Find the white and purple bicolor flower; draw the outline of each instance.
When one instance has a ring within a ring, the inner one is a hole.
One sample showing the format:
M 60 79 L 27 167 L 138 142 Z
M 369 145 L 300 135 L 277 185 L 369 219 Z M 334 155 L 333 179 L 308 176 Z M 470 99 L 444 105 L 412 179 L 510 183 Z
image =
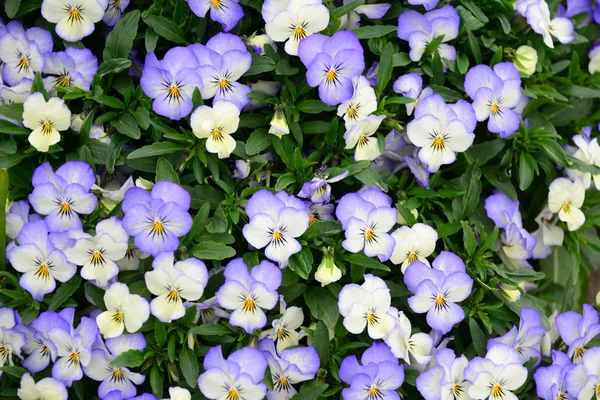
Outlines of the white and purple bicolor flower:
M 201 18 L 205 18 L 209 12 L 210 19 L 221 24 L 225 32 L 231 31 L 244 16 L 244 12 L 242 6 L 239 5 L 239 0 L 186 0 L 191 9 L 194 14 Z
M 423 88 L 423 78 L 418 74 L 413 72 L 401 76 L 394 82 L 393 87 L 394 92 L 398 93 L 405 97 L 411 98 L 415 100 L 413 103 L 406 104 L 407 115 L 412 115 L 413 111 L 418 105 L 420 101 L 434 93 L 432 88 L 429 87 Z
M 414 261 L 418 260 L 429 266 L 429 263 L 427 259 L 435 250 L 438 235 L 434 228 L 426 224 L 420 223 L 416 223 L 412 227 L 402 226 L 391 234 L 395 241 L 395 245 L 393 253 L 390 259 L 392 263 L 396 265 L 401 264 L 401 269 L 404 274 L 407 267 Z
M 42 71 L 46 76 L 44 80 L 45 85 L 51 95 L 56 95 L 56 86 L 63 87 L 77 87 L 86 91 L 90 90 L 92 80 L 98 69 L 98 61 L 95 55 L 88 49 L 80 49 L 73 47 L 67 47 L 65 51 L 52 53 L 45 56 L 45 61 Z
M 235 35 L 226 33 L 219 33 L 210 39 L 205 46 L 200 44 L 194 44 L 188 47 L 194 54 L 198 62 L 198 73 L 204 84 L 200 88 L 203 100 L 214 98 L 214 102 L 226 100 L 235 104 L 241 111 L 251 100 L 247 95 L 252 91 L 248 86 L 237 82 L 252 65 L 252 57 L 242 39 Z
M 469 400 L 468 390 L 470 383 L 464 377 L 464 371 L 470 361 L 463 355 L 457 358 L 453 350 L 446 348 L 442 348 L 434 355 L 436 365 L 423 372 L 417 377 L 416 386 L 422 396 L 426 400 Z M 497 400 L 495 397 L 491 399 Z
M 434 9 L 437 5 L 439 1 L 440 0 L 408 0 L 408 3 L 412 5 L 422 5 L 425 9 L 426 11 L 430 11 Z
M 268 363 L 263 352 L 251 347 L 245 347 L 232 353 L 226 360 L 223 356 L 220 344 L 209 350 L 204 359 L 203 364 L 205 372 L 198 377 L 198 386 L 201 393 L 211 400 L 231 399 L 248 400 L 263 400 L 267 392 L 267 387 L 262 381 L 264 377 Z
M 7 85 L 12 86 L 18 85 L 24 79 L 33 79 L 36 72 L 42 72 L 45 58 L 52 50 L 53 46 L 53 42 L 51 33 L 43 29 L 36 27 L 30 28 L 26 30 L 19 21 L 13 20 L 8 23 L 0 35 L 0 60 L 5 64 L 1 70 L 3 83 Z
M 404 381 L 404 365 L 398 365 L 398 361 L 385 343 L 375 342 L 362 354 L 360 364 L 354 355 L 345 357 L 340 366 L 339 372 L 339 376 L 342 381 L 351 387 L 342 389 L 342 396 L 344 400 L 401 400 L 397 391 Z
M 495 65 L 493 69 L 486 65 L 478 65 L 470 69 L 465 78 L 464 84 L 466 92 L 473 101 L 473 107 L 478 121 L 488 120 L 488 130 L 493 133 L 498 133 L 501 138 L 508 138 L 520 128 L 521 116 L 514 109 L 521 98 L 521 78 L 518 70 L 511 62 L 504 62 Z
M 514 223 L 519 227 L 523 227 L 522 218 L 519 208 L 519 201 L 510 199 L 508 196 L 499 192 L 487 197 L 485 201 L 485 208 L 487 215 L 495 224 L 497 226 L 502 229 L 506 228 L 509 224 Z
M 409 265 L 404 274 L 404 282 L 407 287 L 414 295 L 407 300 L 413 311 L 420 314 L 427 313 L 426 319 L 429 326 L 445 334 L 451 330 L 454 325 L 462 321 L 465 316 L 463 309 L 457 304 L 467 298 L 471 293 L 473 281 L 467 273 L 464 262 L 455 254 L 447 251 L 442 251 L 438 257 L 433 261 L 431 268 L 419 261 L 414 261 Z
M 379 147 L 379 141 L 375 135 L 386 115 L 369 115 L 358 122 L 345 132 L 344 139 L 346 144 L 345 148 L 347 149 L 356 148 L 354 156 L 355 161 L 360 161 L 365 160 L 372 161 L 376 159 L 382 154 Z
M 147 53 L 140 83 L 145 94 L 154 100 L 152 106 L 153 110 L 158 114 L 174 120 L 179 120 L 189 115 L 193 108 L 192 97 L 195 89 L 204 90 L 203 78 L 197 73 L 199 65 L 193 52 L 188 48 L 178 46 L 170 49 L 165 55 L 163 60 L 159 61 L 153 52 Z
M 383 339 L 394 327 L 396 322 L 394 312 L 397 314 L 397 310 L 390 307 L 391 303 L 391 297 L 389 289 L 384 281 L 380 278 L 367 273 L 364 277 L 365 281 L 362 285 L 354 284 L 346 284 L 339 294 L 338 305 L 340 314 L 344 317 L 343 324 L 346 329 L 351 333 L 356 334 L 360 334 L 367 328 L 369 336 L 373 339 Z
M 370 1 L 357 7 L 341 18 L 340 22 L 340 26 L 347 30 L 352 30 L 360 27 L 361 14 L 372 20 L 380 20 L 387 12 L 392 5 L 388 3 L 370 4 L 374 2 L 371 0 Z M 352 0 L 343 0 L 344 5 L 352 2 Z
M 590 349 L 584 354 L 579 364 L 575 365 L 567 372 L 565 381 L 569 393 L 574 399 L 581 400 L 588 400 L 597 399 L 600 392 L 600 347 L 595 347 Z
M 582 134 L 573 136 L 572 140 L 577 146 L 565 146 L 565 151 L 569 154 L 588 165 L 600 166 L 600 146 L 596 137 L 592 139 L 589 135 L 592 127 L 588 127 Z M 593 180 L 596 190 L 600 190 L 600 174 L 592 174 L 591 172 L 587 172 L 566 168 L 566 172 L 569 178 L 576 180 L 579 176 L 583 181 L 584 187 L 588 190 L 591 186 Z
M 48 331 L 48 335 L 56 347 L 58 358 L 52 368 L 52 377 L 64 383 L 67 388 L 71 386 L 72 382 L 82 379 L 83 375 L 82 367 L 87 367 L 91 361 L 92 346 L 99 337 L 99 333 L 96 323 L 93 319 L 86 317 L 82 317 L 77 329 L 73 329 L 72 324 L 72 319 L 74 310 L 72 310 L 68 321 L 71 329 L 67 331 L 59 327 L 53 328 Z
M 204 263 L 196 258 L 189 258 L 183 261 L 174 262 L 174 253 L 164 252 L 157 255 L 153 262 L 153 270 L 145 273 L 145 281 L 149 291 L 156 296 L 150 303 L 150 312 L 162 322 L 169 323 L 173 320 L 181 318 L 185 315 L 185 308 L 182 300 L 195 301 L 201 298 L 208 281 L 208 272 Z
M 106 25 L 111 27 L 115 25 L 120 19 L 122 14 L 128 6 L 131 0 L 108 0 L 108 4 L 103 16 L 102 20 Z
M 535 365 L 536 367 L 541 361 L 540 346 L 543 338 L 547 331 L 541 324 L 541 317 L 537 310 L 529 307 L 525 307 L 521 309 L 519 327 L 514 326 L 504 335 L 500 337 L 488 340 L 487 347 L 489 349 L 498 343 L 500 343 L 514 347 L 521 356 L 521 362 L 524 364 L 532 358 L 537 358 Z
M 306 77 L 308 84 L 312 87 L 319 87 L 319 97 L 326 104 L 331 106 L 339 104 L 352 99 L 354 92 L 353 78 L 360 76 L 365 68 L 363 49 L 356 34 L 348 31 L 340 31 L 329 37 L 321 34 L 313 35 L 306 39 L 301 41 L 298 52 L 301 61 L 307 69 Z
M 542 35 L 545 44 L 549 47 L 554 49 L 553 36 L 557 38 L 562 44 L 567 44 L 573 41 L 575 37 L 573 24 L 569 18 L 556 16 L 554 19 L 551 19 L 549 6 L 545 0 L 520 0 L 515 3 L 515 9 L 526 18 L 533 31 Z
M 579 229 L 585 222 L 586 218 L 581 209 L 585 200 L 585 186 L 582 177 L 577 177 L 573 182 L 569 179 L 560 177 L 554 180 L 549 186 L 548 205 L 550 212 L 557 213 L 560 221 L 566 222 L 569 231 L 574 231 Z
M 299 340 L 303 338 L 307 334 L 303 331 L 298 331 L 304 320 L 304 316 L 302 308 L 293 306 L 288 308 L 282 296 L 280 296 L 280 311 L 281 317 L 272 321 L 272 329 L 265 330 L 261 334 L 261 338 L 265 337 L 273 341 L 276 345 L 277 354 L 279 354 L 288 347 L 299 345 Z
M 349 171 L 345 171 L 335 177 L 329 178 L 329 175 L 323 167 L 315 173 L 315 177 L 310 181 L 303 184 L 302 190 L 298 193 L 298 197 L 303 198 L 309 198 L 314 203 L 318 203 L 322 204 L 329 203 L 331 194 L 331 188 L 330 183 L 338 182 L 348 176 Z
M 128 234 L 135 237 L 135 244 L 137 248 L 146 253 L 156 255 L 161 252 L 173 252 L 179 247 L 179 238 L 190 231 L 193 221 L 188 211 L 191 203 L 191 195 L 180 186 L 169 181 L 159 181 L 153 187 L 151 193 L 139 187 L 132 187 L 126 192 L 122 205 L 122 209 L 124 213 L 123 226 Z
M 384 342 L 389 346 L 392 352 L 397 358 L 402 359 L 409 365 L 427 365 L 431 360 L 433 352 L 433 340 L 431 336 L 422 332 L 417 332 L 413 334 L 412 324 L 403 312 L 391 307 L 388 313 L 395 317 L 395 326 L 384 338 Z
M 440 95 L 435 94 L 427 97 L 420 101 L 414 112 L 415 119 L 407 125 L 407 136 L 414 145 L 420 148 L 418 155 L 420 161 L 427 165 L 430 172 L 437 172 L 441 165 L 452 164 L 456 159 L 456 153 L 466 151 L 473 143 L 475 136 L 473 132 L 477 123 L 476 117 L 472 107 L 469 103 L 460 99 L 456 104 L 448 105 Z
M 586 346 L 600 335 L 600 325 L 598 313 L 594 307 L 588 304 L 583 304 L 583 315 L 573 311 L 567 311 L 556 316 L 556 327 L 563 341 L 569 348 L 567 353 L 574 363 L 580 363 L 584 354 L 588 351 Z
M 22 376 L 19 389 L 17 391 L 17 396 L 22 400 L 68 400 L 68 393 L 66 388 L 61 382 L 49 377 L 41 379 L 36 383 L 30 374 L 28 372 Z
M 26 334 L 21 331 L 26 330 L 28 328 L 22 329 L 20 317 L 16 311 L 10 308 L 2 307 L 0 310 L 0 368 L 7 364 L 13 367 L 13 355 L 21 359 L 21 351 L 26 344 L 27 340 Z M 4 372 L 0 369 L 0 378 Z
M 552 350 L 552 364 L 548 366 L 539 367 L 534 374 L 537 395 L 540 399 L 547 400 L 568 399 L 573 398 L 568 396 L 566 382 L 567 373 L 575 366 L 566 354 L 557 350 Z
M 121 222 L 116 216 L 100 221 L 96 226 L 96 235 L 92 236 L 86 233 L 78 232 L 75 238 L 76 242 L 73 246 L 65 250 L 66 258 L 72 263 L 82 266 L 81 275 L 86 280 L 93 281 L 97 286 L 105 287 L 111 279 L 117 276 L 120 267 L 115 263 L 125 257 L 128 247 L 129 236 L 123 227 Z
M 360 121 L 363 120 L 377 110 L 378 106 L 377 97 L 374 89 L 368 79 L 364 76 L 361 75 L 353 78 L 354 90 L 352 97 L 338 106 L 337 114 L 341 117 L 343 116 L 345 122 L 345 126 L 348 131 L 351 128 Z
M 56 287 L 56 281 L 65 282 L 72 278 L 77 271 L 76 265 L 68 261 L 66 255 L 54 245 L 49 236 L 49 230 L 44 219 L 24 224 L 16 239 L 18 245 L 12 247 L 8 252 L 7 257 L 14 269 L 22 273 L 19 283 L 21 287 L 28 291 L 35 300 L 42 301 L 45 295 L 54 291 Z
M 89 35 L 95 30 L 95 23 L 99 22 L 103 17 L 107 2 L 106 0 L 43 0 L 41 7 L 41 15 L 48 21 L 56 24 L 55 30 L 59 37 L 68 42 L 76 42 Z
M 268 400 L 288 400 L 294 396 L 297 392 L 293 385 L 306 381 L 314 379 L 319 368 L 320 362 L 319 355 L 313 346 L 303 347 L 294 347 L 296 348 L 280 351 L 276 351 L 274 341 L 269 338 L 264 338 L 259 343 L 258 347 L 266 357 L 269 367 L 273 384 L 273 389 L 268 391 L 266 395 Z
M 95 177 L 92 169 L 87 163 L 79 161 L 71 161 L 64 164 L 54 172 L 48 162 L 41 165 L 35 170 L 32 179 L 33 190 L 29 197 L 29 202 L 38 214 L 46 216 L 45 221 L 50 232 L 60 232 L 73 229 L 81 229 L 83 225 L 78 214 L 90 214 L 96 209 L 97 197 L 88 191 L 95 182 Z
M 47 311 L 40 314 L 28 327 L 24 332 L 27 336 L 27 340 L 26 344 L 23 348 L 24 352 L 29 355 L 23 362 L 23 366 L 31 373 L 36 373 L 43 370 L 49 365 L 50 361 L 55 362 L 58 354 L 57 348 L 49 337 L 48 333 L 51 329 L 56 328 L 69 332 L 71 328 L 69 322 L 62 317 L 70 311 L 62 311 L 60 314 L 53 311 Z
M 122 335 L 117 338 L 107 339 L 105 343 L 107 350 L 101 349 L 94 349 L 91 354 L 91 361 L 84 369 L 86 375 L 92 379 L 101 382 L 98 388 L 98 395 L 101 399 L 105 399 L 108 394 L 114 391 L 119 391 L 124 399 L 130 398 L 136 395 L 137 391 L 136 386 L 142 384 L 146 378 L 143 374 L 131 372 L 127 367 L 113 367 L 109 364 L 114 358 L 127 351 L 132 350 L 136 350 L 143 351 L 147 345 L 143 333 Z
M 485 358 L 476 357 L 470 361 L 464 372 L 464 376 L 471 384 L 468 388 L 468 395 L 473 399 L 514 400 L 519 398 L 512 392 L 518 389 L 526 382 L 528 374 L 528 369 L 521 365 L 521 358 L 518 352 L 511 346 L 501 344 L 497 344 L 488 350 Z
M 267 261 L 263 261 L 249 272 L 247 267 L 242 259 L 238 258 L 228 263 L 224 270 L 225 282 L 215 295 L 219 304 L 224 308 L 232 311 L 229 320 L 230 325 L 241 327 L 250 334 L 266 325 L 267 319 L 263 309 L 268 310 L 272 309 L 277 305 L 278 297 L 277 290 L 281 284 L 282 274 L 278 267 Z
M 258 249 L 265 248 L 265 256 L 271 260 L 278 262 L 281 268 L 287 266 L 289 257 L 301 250 L 301 245 L 296 239 L 304 233 L 308 227 L 309 217 L 305 206 L 301 200 L 291 196 L 283 196 L 275 195 L 266 190 L 260 190 L 252 195 L 247 204 L 245 209 L 250 221 L 243 228 L 243 235 L 250 245 Z M 287 199 L 290 204 L 285 204 Z
M 322 4 L 322 0 L 266 0 L 263 4 L 261 12 L 265 23 L 265 30 L 269 37 L 276 42 L 285 42 L 284 48 L 287 54 L 292 55 L 299 55 L 299 43 L 304 39 L 327 28 L 329 23 L 330 15 L 329 11 L 326 6 Z
M 395 244 L 395 240 L 388 233 L 396 223 L 397 217 L 397 211 L 386 202 L 375 204 L 365 199 L 365 194 L 351 193 L 343 196 L 340 200 L 336 209 L 336 215 L 345 230 L 345 239 L 342 245 L 348 252 L 359 253 L 362 249 L 368 257 L 378 257 L 381 262 L 386 261 L 392 256 Z
M 96 320 L 100 333 L 106 338 L 112 338 L 119 337 L 125 330 L 130 333 L 136 333 L 142 326 L 142 324 L 148 320 L 150 313 L 148 302 L 143 297 L 134 294 L 130 294 L 128 286 L 119 282 L 115 282 L 106 291 L 103 298 L 107 310 L 96 316 Z
M 398 19 L 398 37 L 402 40 L 408 41 L 411 50 L 409 53 L 410 59 L 414 62 L 420 61 L 428 45 L 436 38 L 443 35 L 442 41 L 437 50 L 442 59 L 456 60 L 456 52 L 455 48 L 447 43 L 457 37 L 460 23 L 460 18 L 455 8 L 449 5 L 443 7 L 423 14 L 413 10 L 406 11 L 401 14 Z
M 557 226 L 558 216 L 551 212 L 547 204 L 535 220 L 538 224 L 538 229 L 531 234 L 537 239 L 536 246 L 533 251 L 533 259 L 545 259 L 552 253 L 554 246 L 562 246 L 564 239 L 564 230 Z

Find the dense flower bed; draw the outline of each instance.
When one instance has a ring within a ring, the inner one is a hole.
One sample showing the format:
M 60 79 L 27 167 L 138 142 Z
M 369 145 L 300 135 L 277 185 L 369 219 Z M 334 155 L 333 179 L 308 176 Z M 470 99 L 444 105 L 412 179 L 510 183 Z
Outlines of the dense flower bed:
M 600 1 L 582 0 L 153 0 L 4 0 L 0 16 L 0 204 L 0 270 L 0 399 L 146 399 L 283 400 L 508 399 L 585 400 L 600 399 L 600 319 L 590 284 L 600 261 L 600 147 L 598 142 L 600 83 Z

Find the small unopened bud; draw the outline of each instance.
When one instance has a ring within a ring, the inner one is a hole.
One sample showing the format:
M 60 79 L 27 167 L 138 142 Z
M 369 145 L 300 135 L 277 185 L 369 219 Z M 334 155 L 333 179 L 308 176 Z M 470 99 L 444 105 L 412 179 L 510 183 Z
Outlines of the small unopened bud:
M 589 52 L 589 59 L 590 61 L 588 65 L 588 70 L 590 74 L 594 74 L 599 71 L 600 71 L 600 42 L 598 42 L 592 46 Z
M 342 278 L 342 273 L 340 269 L 335 265 L 334 253 L 333 248 L 329 247 L 327 248 L 323 248 L 323 259 L 317 270 L 315 274 L 315 279 L 320 282 L 322 287 L 323 287 L 333 282 L 335 282 Z
M 520 290 L 512 286 L 503 284 L 499 284 L 499 288 L 502 294 L 509 302 L 513 303 L 520 299 L 521 294 Z
M 276 51 L 277 47 L 275 43 L 267 34 L 256 35 L 256 33 L 245 39 L 246 45 L 251 47 L 253 52 L 256 54 L 261 55 L 265 53 L 264 47 L 267 44 L 271 45 Z
M 270 123 L 269 133 L 277 136 L 280 138 L 284 135 L 286 135 L 290 133 L 288 124 L 285 115 L 283 107 L 278 106 L 280 107 L 276 107 L 274 115 Z
M 526 45 L 524 45 L 519 47 L 516 51 L 515 57 L 513 63 L 518 70 L 524 74 L 529 76 L 535 73 L 538 60 L 538 56 L 535 49 Z
M 193 333 L 189 333 L 187 337 L 187 344 L 190 350 L 191 349 L 193 352 L 195 345 L 195 336 Z

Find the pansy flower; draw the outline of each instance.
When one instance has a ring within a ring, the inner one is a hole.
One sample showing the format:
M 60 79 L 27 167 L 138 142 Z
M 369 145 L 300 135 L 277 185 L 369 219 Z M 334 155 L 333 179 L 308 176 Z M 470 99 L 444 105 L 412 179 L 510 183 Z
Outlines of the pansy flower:
M 395 327 L 384 337 L 384 341 L 390 348 L 392 353 L 397 357 L 404 360 L 409 365 L 416 363 L 420 365 L 426 365 L 431 361 L 433 350 L 433 340 L 431 336 L 423 332 L 419 332 L 413 333 L 412 325 L 410 321 L 402 311 L 399 311 L 392 307 L 389 312 L 395 317 Z
M 20 358 L 21 350 L 26 344 L 26 335 L 20 331 L 20 318 L 17 312 L 9 308 L 3 307 L 0 310 L 0 368 L 8 364 L 8 366 L 13 366 L 13 355 Z M 4 371 L 0 370 L 0 379 Z
M 56 33 L 64 40 L 68 42 L 76 42 L 89 35 L 95 30 L 95 23 L 99 22 L 104 16 L 104 9 L 107 4 L 96 0 L 43 0 L 41 7 L 41 13 L 44 18 L 51 23 L 56 23 Z
M 392 5 L 388 3 L 371 4 L 367 3 L 359 6 L 350 11 L 348 14 L 343 15 L 340 21 L 340 26 L 347 30 L 352 30 L 360 27 L 361 15 L 363 15 L 372 20 L 380 20 L 387 12 Z M 343 0 L 344 5 L 352 2 L 352 0 Z
M 43 370 L 49 365 L 50 361 L 56 361 L 58 349 L 48 335 L 49 331 L 54 328 L 59 328 L 67 332 L 71 329 L 68 321 L 63 318 L 60 314 L 53 311 L 45 311 L 38 316 L 28 327 L 24 332 L 27 336 L 27 340 L 26 344 L 23 348 L 24 352 L 30 355 L 23 361 L 23 365 L 30 373 L 36 373 Z M 61 312 L 65 316 L 67 312 Z
M 562 340 L 568 347 L 568 356 L 576 363 L 580 363 L 584 354 L 588 351 L 588 344 L 600 335 L 600 322 L 597 310 L 592 306 L 588 304 L 583 304 L 583 315 L 573 311 L 566 311 L 556 316 L 556 328 Z
M 108 4 L 103 16 L 102 21 L 108 26 L 115 26 L 120 19 L 122 14 L 128 6 L 131 0 L 108 0 Z
M 418 105 L 420 101 L 434 93 L 430 87 L 423 88 L 423 78 L 418 74 L 413 72 L 401 76 L 394 82 L 393 87 L 394 92 L 398 93 L 405 97 L 411 98 L 415 100 L 413 103 L 406 104 L 407 115 L 412 115 L 413 111 Z
M 337 176 L 330 178 L 325 168 L 321 168 L 315 173 L 315 177 L 310 181 L 303 184 L 302 190 L 298 193 L 298 197 L 303 198 L 310 198 L 313 203 L 318 203 L 320 204 L 329 203 L 331 194 L 331 186 L 328 184 L 338 182 L 348 176 L 349 171 L 345 171 Z
M 232 135 L 238 129 L 239 123 L 239 109 L 234 103 L 223 100 L 213 102 L 213 107 L 203 106 L 198 107 L 192 114 L 190 124 L 193 132 L 195 136 L 201 139 L 206 138 L 206 148 L 208 152 L 217 154 L 220 159 L 228 158 L 236 147 L 236 142 Z
M 438 236 L 437 232 L 431 226 L 421 223 L 416 223 L 411 227 L 405 226 L 401 227 L 392 233 L 391 236 L 395 241 L 395 246 L 390 260 L 396 265 L 401 264 L 402 272 L 405 272 L 407 267 L 414 261 L 418 260 L 429 266 L 426 256 L 429 257 L 435 249 L 436 243 Z
M 201 18 L 205 18 L 208 13 L 213 21 L 218 22 L 222 25 L 225 32 L 232 30 L 242 18 L 244 14 L 243 8 L 239 4 L 239 0 L 186 0 L 194 14 Z
M 364 119 L 377 110 L 378 106 L 375 91 L 368 80 L 363 76 L 360 76 L 353 78 L 354 92 L 351 99 L 339 105 L 337 112 L 338 116 L 343 117 L 345 122 L 345 127 L 348 130 L 358 122 Z
M 66 131 L 70 126 L 71 112 L 63 100 L 57 97 L 53 97 L 46 101 L 41 93 L 34 93 L 28 97 L 23 106 L 23 125 L 32 130 L 28 138 L 29 143 L 37 150 L 41 152 L 48 152 L 49 147 L 59 142 L 61 138 L 60 131 Z
M 560 221 L 566 222 L 569 231 L 574 231 L 579 229 L 585 222 L 586 218 L 581 209 L 585 199 L 585 186 L 582 179 L 578 177 L 574 182 L 566 178 L 557 178 L 549 186 L 548 205 L 550 212 L 557 213 Z
M 372 161 L 378 158 L 381 154 L 379 146 L 379 142 L 377 138 L 376 133 L 385 117 L 385 115 L 371 115 L 355 123 L 344 135 L 344 139 L 346 144 L 345 148 L 348 149 L 355 148 L 354 159 L 357 161 L 367 160 Z
M 289 347 L 298 345 L 300 339 L 307 334 L 303 331 L 298 331 L 304 320 L 304 316 L 302 308 L 293 306 L 291 307 L 287 307 L 282 295 L 280 301 L 280 314 L 282 314 L 280 318 L 273 320 L 272 325 L 272 329 L 266 330 L 262 332 L 261 337 L 266 337 L 274 341 L 276 344 L 277 353 L 281 354 L 283 350 Z
M 68 392 L 64 385 L 59 381 L 50 377 L 41 379 L 36 383 L 32 376 L 28 372 L 22 376 L 19 389 L 17 391 L 17 396 L 23 400 L 68 400 Z
M 534 374 L 534 378 L 536 386 L 536 393 L 540 399 L 547 400 L 568 399 L 567 382 L 566 383 L 567 375 L 575 366 L 566 354 L 557 350 L 552 350 L 552 364 L 548 366 L 539 367 Z
M 128 286 L 122 283 L 115 282 L 105 291 L 103 299 L 107 310 L 97 315 L 96 320 L 100 333 L 106 338 L 112 338 L 119 337 L 125 329 L 130 333 L 135 333 L 141 328 L 143 323 L 148 320 L 150 312 L 148 303 L 143 297 L 130 293 Z
M 45 86 L 51 88 L 50 94 L 56 94 L 56 86 L 65 87 L 77 87 L 86 91 L 90 90 L 92 80 L 98 69 L 98 61 L 96 56 L 88 49 L 80 49 L 73 47 L 68 47 L 62 52 L 57 52 L 49 54 L 45 57 L 43 72 L 46 76 L 44 79 Z
M 569 370 L 566 375 L 566 386 L 570 395 L 579 400 L 584 400 L 598 398 L 598 394 L 600 389 L 600 347 L 595 347 L 588 350 L 581 358 L 581 362 Z
M 464 356 L 456 357 L 454 350 L 443 348 L 435 353 L 435 361 L 436 365 L 423 372 L 417 377 L 416 384 L 418 390 L 425 400 L 435 400 L 448 399 L 457 400 L 468 399 L 468 388 L 470 384 L 464 377 L 464 371 L 470 361 Z

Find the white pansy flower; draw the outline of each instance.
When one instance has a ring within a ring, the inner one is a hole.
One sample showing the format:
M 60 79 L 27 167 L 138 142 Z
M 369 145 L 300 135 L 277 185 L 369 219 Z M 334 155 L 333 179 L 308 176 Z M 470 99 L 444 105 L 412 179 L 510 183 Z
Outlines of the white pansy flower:
M 566 222 L 570 231 L 574 231 L 580 228 L 584 224 L 586 217 L 580 209 L 585 199 L 585 189 L 583 181 L 580 177 L 573 182 L 566 178 L 557 178 L 549 185 L 548 206 L 551 212 L 556 213 L 561 221 Z
M 71 112 L 63 100 L 56 97 L 51 98 L 46 102 L 42 93 L 35 93 L 28 97 L 24 104 L 23 119 L 23 125 L 32 130 L 28 138 L 31 145 L 41 152 L 47 152 L 50 146 L 60 142 L 60 132 L 68 129 L 70 125 Z
M 114 338 L 120 336 L 125 329 L 130 333 L 134 333 L 138 331 L 142 325 L 149 317 L 149 306 L 146 300 L 140 296 L 130 294 L 129 290 L 127 285 L 116 282 L 111 285 L 104 295 L 104 302 L 107 309 L 95 318 L 100 332 L 105 338 Z
M 346 129 L 349 129 L 359 121 L 364 119 L 377 110 L 377 98 L 374 90 L 365 76 L 360 76 L 354 79 L 354 94 L 351 99 L 341 104 L 338 108 L 338 116 L 343 116 Z
M 397 313 L 395 326 L 384 339 L 385 343 L 389 345 L 393 355 L 403 360 L 409 365 L 415 362 L 421 365 L 425 365 L 429 363 L 432 357 L 433 340 L 428 334 L 421 332 L 412 334 L 412 326 L 410 321 L 402 311 L 398 312 L 395 308 L 390 308 L 390 314 Z
M 42 379 L 36 383 L 29 373 L 27 373 L 22 376 L 20 386 L 16 393 L 20 400 L 68 400 L 68 392 L 64 385 L 59 381 L 50 377 Z
M 212 108 L 207 106 L 199 106 L 192 114 L 190 123 L 194 134 L 199 138 L 206 138 L 206 148 L 208 152 L 217 154 L 220 159 L 228 158 L 236 146 L 236 142 L 231 135 L 237 131 L 239 123 L 239 110 L 235 104 L 231 102 L 222 100 L 214 103 Z
M 68 42 L 75 42 L 91 34 L 95 28 L 94 24 L 100 21 L 104 14 L 104 8 L 100 3 L 95 0 L 43 0 L 41 8 L 42 16 L 48 21 L 56 24 L 56 33 L 63 39 Z
M 573 140 L 577 147 L 572 156 L 585 163 L 586 164 L 594 166 L 600 166 L 600 145 L 597 140 L 597 138 L 589 139 L 583 135 L 574 135 Z M 567 175 L 571 180 L 575 180 L 579 177 L 583 180 L 583 184 L 586 189 L 590 188 L 593 180 L 596 190 L 600 190 L 600 174 L 593 174 L 590 172 L 581 171 L 574 169 L 567 169 L 566 170 Z
M 276 349 L 279 354 L 288 347 L 298 345 L 300 339 L 306 335 L 303 331 L 298 331 L 304 320 L 304 315 L 302 309 L 298 307 L 291 307 L 287 308 L 282 296 L 280 296 L 280 312 L 282 316 L 281 318 L 273 320 L 272 325 L 273 328 L 265 331 L 261 334 L 261 337 L 268 337 L 273 339 L 276 344 Z
M 391 234 L 395 241 L 394 251 L 390 259 L 395 265 L 401 264 L 403 274 L 406 269 L 413 261 L 418 260 L 428 265 L 430 265 L 426 258 L 432 254 L 435 248 L 438 237 L 437 232 L 431 227 L 425 224 L 417 223 L 411 227 L 403 226 L 398 229 Z
M 374 160 L 381 155 L 379 144 L 377 137 L 375 134 L 381 123 L 385 119 L 384 115 L 379 116 L 371 115 L 359 121 L 355 124 L 344 135 L 344 139 L 346 144 L 345 148 L 350 149 L 356 147 L 354 158 L 356 161 L 367 160 L 371 161 Z

